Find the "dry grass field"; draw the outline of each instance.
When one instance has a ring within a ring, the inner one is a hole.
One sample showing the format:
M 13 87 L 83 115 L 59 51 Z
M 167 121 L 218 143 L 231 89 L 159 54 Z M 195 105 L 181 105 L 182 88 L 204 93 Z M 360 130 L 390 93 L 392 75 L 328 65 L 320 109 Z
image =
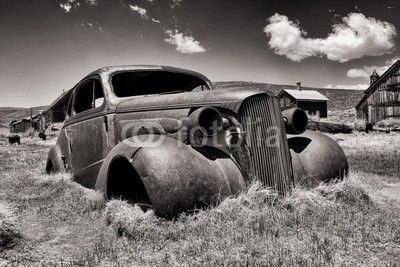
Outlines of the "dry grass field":
M 234 198 L 227 199 L 215 207 L 188 215 L 183 215 L 172 222 L 155 217 L 151 211 L 144 213 L 138 208 L 119 200 L 105 201 L 99 193 L 82 187 L 72 181 L 69 174 L 48 175 L 43 173 L 46 153 L 55 140 L 42 141 L 37 138 L 22 138 L 22 146 L 0 145 L 0 266 L 398 266 L 400 255 L 400 134 L 372 134 L 356 133 L 349 135 L 331 135 L 344 149 L 350 161 L 351 173 L 349 179 L 335 185 L 323 185 L 311 190 L 297 188 L 283 197 L 278 197 L 274 192 L 255 183 L 244 193 Z

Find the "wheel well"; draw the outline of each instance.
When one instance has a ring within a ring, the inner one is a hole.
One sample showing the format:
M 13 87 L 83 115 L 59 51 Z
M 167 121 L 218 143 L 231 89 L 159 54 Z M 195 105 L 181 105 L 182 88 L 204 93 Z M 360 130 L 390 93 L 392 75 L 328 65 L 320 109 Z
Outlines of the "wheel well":
M 49 174 L 53 172 L 54 172 L 54 166 L 51 159 L 48 159 L 46 163 L 46 172 Z
M 108 186 L 107 198 L 117 198 L 121 199 L 126 200 L 131 203 L 142 204 L 141 207 L 145 207 L 151 205 L 151 202 L 146 189 L 142 180 L 139 174 L 128 160 L 127 158 L 123 157 L 118 157 L 113 159 L 109 167 L 107 180 Z

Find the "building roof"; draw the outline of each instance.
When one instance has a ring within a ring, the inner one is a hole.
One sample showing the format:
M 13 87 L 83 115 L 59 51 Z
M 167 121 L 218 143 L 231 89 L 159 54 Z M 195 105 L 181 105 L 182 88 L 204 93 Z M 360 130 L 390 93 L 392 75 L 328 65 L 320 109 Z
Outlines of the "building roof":
M 22 120 L 15 120 L 11 122 L 10 125 L 12 125 L 17 124 L 22 122 Z
M 16 120 L 13 121 L 9 124 L 12 125 L 18 124 L 24 121 L 28 121 L 29 123 L 30 119 L 31 118 L 22 118 L 24 119 Z
M 358 109 L 361 104 L 367 99 L 367 95 L 373 93 L 378 87 L 377 85 L 382 81 L 392 74 L 393 70 L 394 72 L 399 65 L 400 67 L 400 60 L 397 60 L 390 68 L 377 79 L 374 83 L 370 85 L 370 87 L 365 90 L 364 93 L 364 97 L 360 100 L 356 106 L 356 109 Z
M 284 92 L 285 92 L 290 95 L 297 100 L 301 100 L 318 101 L 328 101 L 329 99 L 317 91 L 313 90 L 299 90 L 283 89 L 278 95 L 278 97 L 281 97 Z
M 357 104 L 355 108 L 358 109 L 359 109 L 359 108 L 367 99 L 367 94 L 364 93 L 363 97 L 361 99 Z
M 374 70 L 370 77 L 379 77 L 379 76 L 375 69 Z
M 66 103 L 68 100 L 72 92 L 72 89 L 70 89 L 65 91 L 62 94 L 48 106 L 42 113 L 46 113 L 51 110 L 56 106 L 61 103 Z
M 399 66 L 400 66 L 400 60 L 397 60 L 391 67 L 376 80 L 369 88 L 365 90 L 365 93 L 367 93 L 376 89 L 378 84 L 387 77 Z

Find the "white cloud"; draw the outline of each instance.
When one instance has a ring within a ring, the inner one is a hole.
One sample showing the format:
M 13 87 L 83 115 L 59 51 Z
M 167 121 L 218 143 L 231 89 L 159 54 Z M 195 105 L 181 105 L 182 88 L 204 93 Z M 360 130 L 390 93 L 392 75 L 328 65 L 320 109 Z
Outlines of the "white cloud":
M 97 30 L 102 31 L 103 29 L 99 22 L 91 21 L 83 21 L 81 24 L 82 27 L 85 28 L 90 28 L 94 30 Z
M 60 3 L 60 7 L 64 10 L 65 13 L 69 13 L 70 12 L 72 7 L 70 3 L 68 2 L 66 3 Z
M 264 29 L 264 31 L 270 39 L 268 43 L 270 48 L 274 50 L 277 55 L 284 55 L 292 61 L 300 61 L 306 58 L 314 56 L 326 56 L 329 60 L 342 62 L 346 62 L 352 59 L 361 58 L 365 56 L 379 56 L 391 53 L 395 46 L 396 29 L 392 24 L 375 19 L 371 17 L 367 18 L 361 13 L 351 13 L 342 19 L 342 23 L 337 23 L 332 26 L 332 32 L 325 38 L 306 38 L 307 32 L 301 29 L 299 24 L 289 20 L 287 16 L 276 13 L 268 19 L 269 23 Z
M 157 20 L 153 18 L 151 20 L 156 23 L 160 23 L 160 20 Z
M 21 96 L 21 93 L 17 93 L 7 92 L 6 93 L 0 94 L 0 95 L 9 96 Z
M 174 9 L 179 6 L 180 6 L 183 1 L 184 0 L 172 0 L 172 4 L 169 6 L 173 9 Z
M 86 3 L 89 5 L 94 6 L 92 5 L 97 5 L 98 1 L 99 0 L 86 0 Z
M 195 40 L 192 36 L 184 36 L 183 33 L 179 33 L 177 30 L 173 31 L 172 30 L 168 30 L 164 33 L 169 36 L 169 38 L 165 38 L 164 41 L 169 44 L 176 45 L 176 50 L 184 54 L 188 54 L 201 53 L 206 51 L 206 49 L 202 46 L 201 46 L 200 42 Z
M 81 1 L 82 3 L 84 1 L 74 0 L 68 0 L 63 3 L 60 3 L 60 6 L 62 10 L 66 13 L 67 13 L 71 12 L 72 8 L 76 9 L 80 7 L 81 5 Z M 85 3 L 90 6 L 94 6 L 98 4 L 98 0 L 85 0 L 84 3 Z
M 332 84 L 328 84 L 324 86 L 324 88 L 331 89 L 343 89 L 360 90 L 364 90 L 368 88 L 369 86 L 368 84 L 364 84 L 350 85 L 337 85 L 333 86 Z
M 365 66 L 362 68 L 356 68 L 348 70 L 347 75 L 348 77 L 353 78 L 364 78 L 369 79 L 371 74 L 372 74 L 373 70 L 376 70 L 379 75 L 381 75 L 388 69 L 398 60 L 400 60 L 400 57 L 396 57 L 394 58 L 386 61 L 384 66 Z
M 130 9 L 135 12 L 139 13 L 142 19 L 147 20 L 149 20 L 149 16 L 147 14 L 147 10 L 143 8 L 136 6 L 138 5 L 132 6 L 134 5 L 129 5 Z

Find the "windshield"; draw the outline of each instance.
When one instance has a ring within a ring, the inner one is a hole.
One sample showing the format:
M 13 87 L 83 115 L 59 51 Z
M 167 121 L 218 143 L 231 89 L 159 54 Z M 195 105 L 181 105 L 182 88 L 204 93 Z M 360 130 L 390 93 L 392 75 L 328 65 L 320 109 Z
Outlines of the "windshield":
M 194 91 L 210 90 L 206 82 L 199 78 L 198 77 L 184 74 L 162 71 L 143 71 L 139 72 L 127 72 L 117 73 L 112 76 L 112 84 L 114 92 L 117 97 L 124 97 L 153 94 L 164 94 L 181 92 Z

